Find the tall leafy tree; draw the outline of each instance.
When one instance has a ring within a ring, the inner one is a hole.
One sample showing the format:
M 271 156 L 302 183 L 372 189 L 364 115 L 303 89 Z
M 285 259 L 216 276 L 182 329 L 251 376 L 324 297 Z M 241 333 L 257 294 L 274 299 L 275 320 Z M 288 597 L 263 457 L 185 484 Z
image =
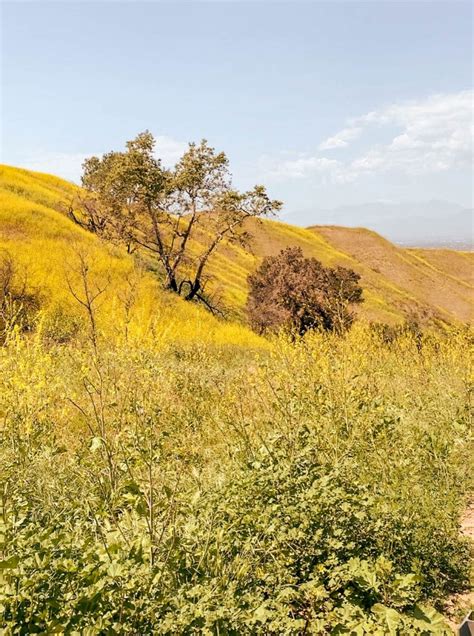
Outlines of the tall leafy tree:
M 209 259 L 223 241 L 244 244 L 249 237 L 244 226 L 246 218 L 269 216 L 281 207 L 281 202 L 270 199 L 264 187 L 257 186 L 246 192 L 239 192 L 232 187 L 229 163 L 224 152 L 217 153 L 204 139 L 200 144 L 191 143 L 173 170 L 166 170 L 155 154 L 155 140 L 147 130 L 128 143 L 124 152 L 108 152 L 101 157 L 92 157 L 84 161 L 82 183 L 88 195 L 82 203 L 80 215 L 70 210 L 74 219 L 91 230 L 108 238 L 118 240 L 126 244 L 128 251 L 143 249 L 154 256 L 164 274 L 166 287 L 189 300 L 198 299 L 207 302 L 204 291 L 205 274 Z

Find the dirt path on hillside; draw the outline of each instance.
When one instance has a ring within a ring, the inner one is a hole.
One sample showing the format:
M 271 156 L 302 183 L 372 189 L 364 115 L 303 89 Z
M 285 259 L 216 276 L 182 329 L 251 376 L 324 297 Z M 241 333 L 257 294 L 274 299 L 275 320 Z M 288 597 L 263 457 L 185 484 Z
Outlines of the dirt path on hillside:
M 470 610 L 474 609 L 474 591 L 472 588 L 471 591 L 461 595 L 452 598 L 449 604 L 448 614 L 452 616 L 462 614 L 461 621 Z M 471 503 L 466 510 L 461 522 L 461 533 L 468 537 L 474 542 L 474 502 Z M 447 621 L 454 633 L 457 634 L 460 621 L 451 619 Z M 470 585 L 474 584 L 472 580 Z
M 461 529 L 462 533 L 474 540 L 474 502 L 472 502 L 469 507 L 468 507 L 461 523 Z

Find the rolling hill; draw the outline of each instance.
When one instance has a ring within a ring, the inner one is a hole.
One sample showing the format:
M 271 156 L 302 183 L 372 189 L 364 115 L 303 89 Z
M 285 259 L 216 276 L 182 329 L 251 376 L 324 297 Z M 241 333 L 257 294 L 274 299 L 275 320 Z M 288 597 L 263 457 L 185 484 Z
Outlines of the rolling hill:
M 256 346 L 266 346 L 264 341 L 241 324 L 219 321 L 203 308 L 163 292 L 156 278 L 150 273 L 141 271 L 123 250 L 101 241 L 95 236 L 76 225 L 64 213 L 64 202 L 70 200 L 78 187 L 50 175 L 0 165 L 0 255 L 9 254 L 14 258 L 20 279 L 26 279 L 28 287 L 40 296 L 42 309 L 41 326 L 46 332 L 54 330 L 56 338 L 66 337 L 84 323 L 84 308 L 74 299 L 71 289 L 80 297 L 84 294 L 80 271 L 81 258 L 85 259 L 92 293 L 104 288 L 104 292 L 97 300 L 97 325 L 108 335 L 145 340 L 154 345 L 193 341 Z
M 447 201 L 433 199 L 426 201 L 399 202 L 379 201 L 338 206 L 332 209 L 316 209 L 310 205 L 306 209 L 292 212 L 289 217 L 300 224 L 306 224 L 317 219 L 320 225 L 356 226 L 368 227 L 397 243 L 408 246 L 447 247 L 457 249 L 470 249 L 473 242 L 473 209 Z
M 376 233 L 367 229 L 330 226 L 314 226 L 307 229 L 272 221 L 263 221 L 259 223 L 253 222 L 249 229 L 253 236 L 250 254 L 230 247 L 223 248 L 219 256 L 220 261 L 212 264 L 215 276 L 219 279 L 223 295 L 234 306 L 242 308 L 245 296 L 247 274 L 255 268 L 262 257 L 273 254 L 290 245 L 299 245 L 307 256 L 312 256 L 329 266 L 339 265 L 351 268 L 360 274 L 365 300 L 358 310 L 362 318 L 390 323 L 402 321 L 408 315 L 415 315 L 422 319 L 431 320 L 471 322 L 474 317 L 473 304 L 473 286 L 474 253 L 442 249 L 403 248 L 396 246 Z
M 470 511 L 472 438 L 468 404 L 469 329 L 462 328 L 430 329 L 424 335 L 401 329 L 394 346 L 387 346 L 384 329 L 370 329 L 367 320 L 400 321 L 411 309 L 451 322 L 471 319 L 472 255 L 444 250 L 400 249 L 370 230 L 328 226 L 301 228 L 274 221 L 251 222 L 251 250 L 225 245 L 211 262 L 214 288 L 232 310 L 234 321 L 218 319 L 202 307 L 163 290 L 160 273 L 144 254 L 136 257 L 76 225 L 67 215 L 65 203 L 76 194 L 76 186 L 50 176 L 0 165 L 0 284 L 8 280 L 8 266 L 14 265 L 20 291 L 25 283 L 33 308 L 23 321 L 8 320 L 9 298 L 0 285 L 0 469 L 3 539 L 0 563 L 0 633 L 244 633 L 367 633 L 448 634 L 443 613 L 459 620 L 469 586 L 470 548 L 460 530 Z M 260 337 L 243 324 L 247 276 L 264 256 L 294 244 L 329 265 L 341 264 L 360 271 L 366 299 L 359 320 L 345 337 L 329 332 L 312 332 L 303 339 Z M 209 226 L 204 223 L 191 249 L 199 251 Z
M 230 315 L 242 320 L 244 313 L 248 274 L 256 268 L 262 257 L 274 254 L 288 246 L 299 245 L 307 256 L 313 256 L 327 265 L 340 265 L 354 269 L 361 275 L 365 301 L 358 311 L 362 319 L 392 323 L 401 321 L 410 313 L 429 320 L 472 322 L 473 316 L 473 277 L 474 257 L 473 253 L 442 249 L 400 248 L 369 229 L 333 226 L 317 226 L 302 228 L 271 220 L 253 221 L 247 227 L 252 236 L 248 250 L 229 245 L 222 246 L 210 263 L 213 291 L 220 296 Z M 130 274 L 133 268 L 132 260 L 119 249 L 105 244 L 72 223 L 64 214 L 64 202 L 73 196 L 76 186 L 53 176 L 1 165 L 0 170 L 0 248 L 12 251 L 27 270 L 32 283 L 46 295 L 51 306 L 60 304 L 75 305 L 67 286 L 67 270 L 80 250 L 88 251 L 99 280 L 111 280 L 107 303 L 110 310 L 103 313 L 110 316 L 120 304 L 117 300 L 130 285 Z M 153 314 L 162 316 L 161 323 L 183 321 L 184 329 L 177 329 L 176 333 L 197 335 L 197 331 L 216 337 L 224 325 L 202 310 L 165 295 L 149 273 L 140 280 L 140 292 L 135 300 L 137 307 L 135 320 L 149 323 Z M 243 326 L 233 325 L 236 340 L 253 337 Z

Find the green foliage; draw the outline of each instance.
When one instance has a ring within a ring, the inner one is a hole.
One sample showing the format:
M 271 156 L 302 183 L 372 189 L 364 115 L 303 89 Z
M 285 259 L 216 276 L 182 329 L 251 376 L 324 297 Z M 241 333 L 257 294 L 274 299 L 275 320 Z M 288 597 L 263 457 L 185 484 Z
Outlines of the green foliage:
M 223 152 L 217 153 L 204 139 L 199 145 L 191 143 L 173 170 L 164 168 L 154 154 L 155 141 L 150 132 L 144 132 L 128 143 L 125 152 L 109 152 L 101 158 L 91 157 L 85 161 L 82 182 L 88 196 L 81 199 L 78 213 L 71 207 L 69 211 L 71 218 L 84 227 L 108 239 L 115 239 L 127 245 L 128 251 L 143 250 L 158 264 L 166 288 L 183 296 L 187 300 L 198 299 L 214 310 L 204 292 L 205 278 L 209 259 L 220 244 L 243 243 L 247 236 L 242 227 L 245 220 L 253 217 L 268 216 L 281 207 L 281 202 L 270 200 L 263 186 L 256 186 L 248 192 L 240 193 L 232 188 L 227 156 Z M 196 239 L 198 234 L 200 243 L 198 254 Z
M 338 633 L 447 633 L 442 616 L 416 602 L 423 600 L 423 575 L 398 571 L 377 544 L 377 534 L 392 535 L 392 525 L 381 516 L 376 500 L 363 485 L 354 482 L 351 468 L 329 469 L 320 465 L 308 434 L 293 442 L 291 450 L 278 440 L 267 447 L 222 486 L 195 498 L 180 510 L 180 521 L 161 543 L 150 565 L 139 483 L 129 483 L 122 495 L 121 514 L 133 510 L 131 529 L 123 522 L 121 533 L 104 517 L 79 520 L 55 519 L 55 523 L 44 514 L 34 521 L 20 496 L 12 502 L 15 513 L 3 512 L 6 533 L 10 533 L 9 552 L 14 554 L 1 561 L 3 589 L 1 596 L 6 624 L 21 626 L 20 634 L 90 629 L 88 633 L 122 632 L 139 633 L 263 633 L 267 634 Z M 403 544 L 403 569 L 417 553 L 417 544 Z M 101 444 L 91 444 L 91 453 L 97 452 Z
M 210 345 L 176 345 L 160 352 L 140 347 L 100 342 L 96 348 L 72 342 L 45 344 L 43 338 L 13 338 L 0 351 L 0 627 L 5 634 L 64 633 L 355 634 L 449 634 L 441 613 L 446 597 L 466 589 L 471 549 L 459 533 L 459 517 L 473 478 L 468 464 L 473 441 L 467 405 L 469 385 L 465 372 L 468 332 L 422 335 L 422 350 L 416 336 L 407 330 L 387 347 L 375 332 L 357 326 L 344 338 L 315 333 L 293 344 L 280 337 L 269 351 Z

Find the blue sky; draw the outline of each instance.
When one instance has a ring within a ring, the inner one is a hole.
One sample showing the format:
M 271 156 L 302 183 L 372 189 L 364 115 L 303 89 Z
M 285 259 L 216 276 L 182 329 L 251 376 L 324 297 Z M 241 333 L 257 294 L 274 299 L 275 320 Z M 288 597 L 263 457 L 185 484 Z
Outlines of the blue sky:
M 450 2 L 173 2 L 4 2 L 2 6 L 2 162 L 52 172 L 78 181 L 83 157 L 120 147 L 139 132 L 149 128 L 159 139 L 158 151 L 171 164 L 189 141 L 204 137 L 230 157 L 236 185 L 244 187 L 263 181 L 273 195 L 285 201 L 285 215 L 298 222 L 312 222 L 311 210 L 378 200 L 400 202 L 444 199 L 467 206 L 472 202 L 470 171 L 472 144 L 472 11 L 470 3 Z

